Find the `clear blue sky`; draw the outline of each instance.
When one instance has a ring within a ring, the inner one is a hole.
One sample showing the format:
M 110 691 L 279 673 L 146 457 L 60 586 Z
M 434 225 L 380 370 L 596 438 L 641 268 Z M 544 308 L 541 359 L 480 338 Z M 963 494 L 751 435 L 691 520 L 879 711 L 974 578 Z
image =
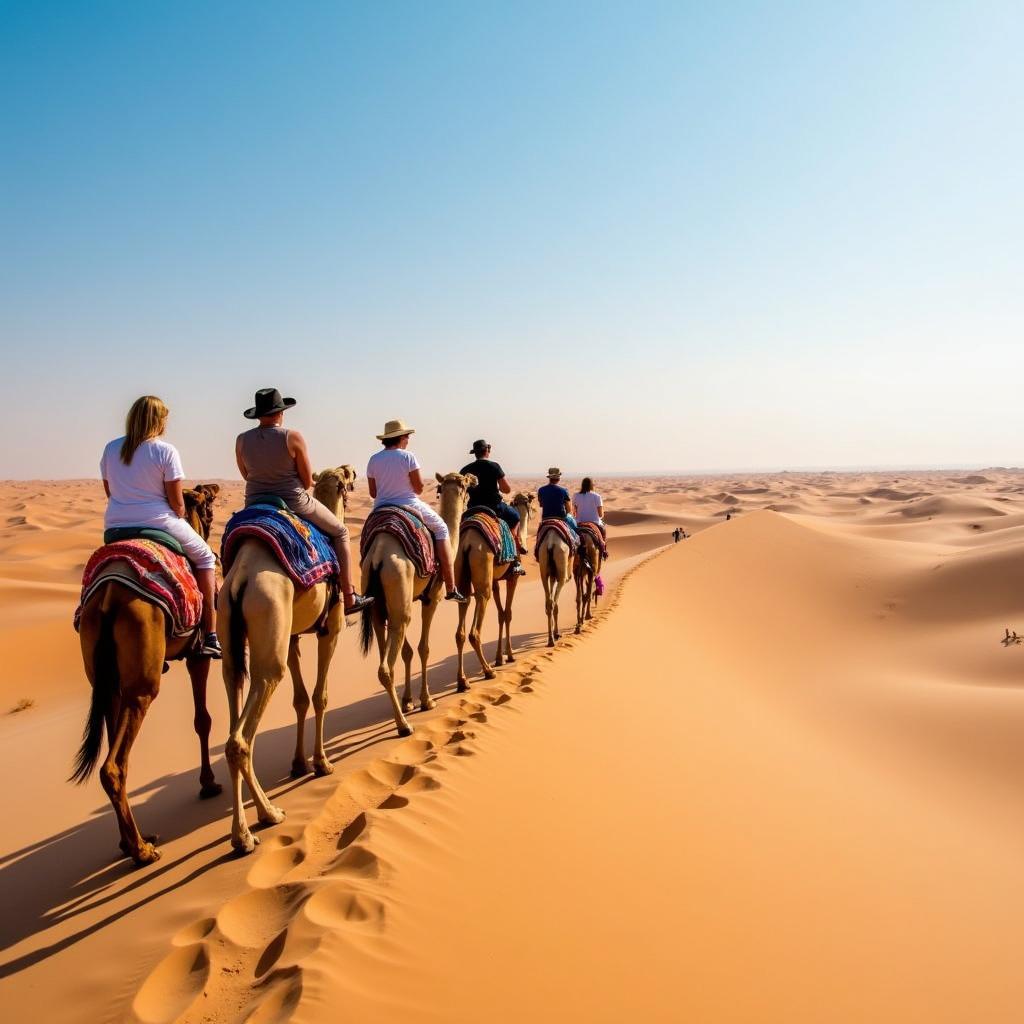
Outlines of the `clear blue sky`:
M 0 325 L 7 412 L 0 476 L 92 476 L 103 442 L 120 433 L 126 407 L 139 393 L 158 393 L 173 409 L 169 432 L 192 475 L 233 474 L 232 443 L 255 388 L 274 384 L 301 401 L 288 422 L 307 433 L 316 464 L 364 463 L 384 420 L 398 415 L 419 427 L 415 446 L 430 469 L 456 469 L 475 436 L 488 436 L 508 470 L 536 472 L 552 462 L 585 471 L 873 464 L 1024 464 L 1021 403 L 1024 363 L 1024 4 L 1006 3 L 189 3 L 32 2 L 0 4 Z

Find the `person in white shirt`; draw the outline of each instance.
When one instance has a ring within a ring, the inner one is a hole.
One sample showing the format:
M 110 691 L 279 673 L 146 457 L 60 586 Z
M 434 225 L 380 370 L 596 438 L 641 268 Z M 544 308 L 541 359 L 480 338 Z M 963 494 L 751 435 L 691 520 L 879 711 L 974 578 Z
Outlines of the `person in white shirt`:
M 584 477 L 581 483 L 581 490 L 572 498 L 575 517 L 578 523 L 592 523 L 599 527 L 602 537 L 606 539 L 606 528 L 603 520 L 604 514 L 603 500 L 600 494 L 593 489 L 593 480 L 589 477 Z M 606 543 L 603 555 L 607 557 Z
M 418 513 L 432 534 L 446 589 L 446 599 L 464 603 L 469 600 L 456 589 L 454 578 L 448 528 L 443 519 L 433 508 L 419 497 L 424 488 L 420 464 L 415 454 L 407 450 L 410 436 L 415 431 L 400 420 L 387 422 L 384 433 L 375 436 L 383 443 L 383 449 L 372 456 L 367 465 L 367 476 L 370 495 L 374 500 L 374 509 L 383 505 L 395 505 L 408 508 Z
M 104 519 L 105 530 L 116 527 L 147 527 L 162 530 L 177 540 L 191 564 L 203 598 L 202 627 L 204 638 L 199 654 L 220 659 L 221 649 L 215 630 L 215 556 L 208 544 L 186 521 L 182 482 L 185 476 L 179 453 L 173 445 L 162 439 L 169 413 L 165 404 L 156 396 L 142 396 L 134 402 L 126 418 L 126 434 L 107 443 L 101 459 L 100 470 L 108 503 Z

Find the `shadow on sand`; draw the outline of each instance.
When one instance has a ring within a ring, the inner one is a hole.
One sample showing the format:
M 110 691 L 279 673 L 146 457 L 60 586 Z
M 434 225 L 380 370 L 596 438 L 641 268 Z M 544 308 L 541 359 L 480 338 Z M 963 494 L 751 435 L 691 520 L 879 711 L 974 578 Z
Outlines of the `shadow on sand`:
M 136 811 L 142 830 L 157 829 L 164 844 L 224 819 L 224 834 L 173 859 L 165 855 L 158 863 L 141 869 L 117 852 L 117 828 L 110 805 L 104 801 L 89 819 L 0 859 L 0 896 L 5 911 L 0 922 L 0 949 L 7 949 L 36 934 L 108 905 L 114 905 L 108 915 L 51 943 L 0 964 L 0 978 L 7 977 L 73 945 L 236 857 L 227 842 L 230 803 L 223 743 L 210 749 L 217 778 L 226 791 L 212 800 L 198 800 L 198 761 L 193 769 L 157 778 L 130 792 L 134 804 L 143 796 L 149 797 Z M 356 753 L 396 737 L 388 697 L 382 692 L 326 713 L 327 754 L 333 764 L 341 764 Z M 269 795 L 277 799 L 316 778 L 311 775 L 295 780 L 289 774 L 295 739 L 294 724 L 259 733 L 258 763 Z M 455 654 L 430 665 L 432 696 L 442 701 L 455 695 Z M 544 635 L 519 634 L 512 637 L 517 656 L 544 646 Z M 480 679 L 477 658 L 467 646 L 466 666 L 471 685 Z M 417 659 L 413 659 L 413 702 L 418 699 Z M 307 751 L 311 749 L 313 718 L 307 718 Z M 223 853 L 210 861 L 202 856 L 222 845 Z M 182 878 L 179 868 L 193 860 L 198 863 Z M 493 661 L 496 643 L 485 644 L 486 656 Z M 224 722 L 224 708 L 214 708 L 215 719 Z M 398 663 L 399 685 L 404 685 L 402 662 Z M 278 687 L 291 691 L 288 678 Z M 186 742 L 196 742 L 190 730 Z

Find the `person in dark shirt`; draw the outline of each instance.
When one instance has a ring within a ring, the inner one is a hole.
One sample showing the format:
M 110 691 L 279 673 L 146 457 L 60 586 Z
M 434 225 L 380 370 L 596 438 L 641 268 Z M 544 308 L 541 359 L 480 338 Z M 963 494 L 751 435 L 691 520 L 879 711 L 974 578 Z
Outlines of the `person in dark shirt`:
M 471 474 L 477 478 L 477 485 L 469 489 L 467 508 L 486 507 L 508 524 L 512 532 L 519 555 L 527 552 L 520 539 L 520 513 L 503 499 L 501 495 L 511 493 L 511 487 L 501 466 L 490 459 L 491 445 L 481 438 L 473 443 L 470 453 L 475 456 L 475 460 L 461 469 L 462 474 Z M 525 571 L 517 557 L 511 569 L 517 575 L 524 575 Z
M 578 525 L 576 519 L 571 513 L 571 497 L 567 489 L 560 485 L 561 470 L 557 467 L 550 467 L 547 472 L 549 482 L 538 489 L 537 495 L 541 508 L 542 519 L 553 518 L 564 520 L 578 539 Z M 587 569 L 591 568 L 584 555 L 584 564 Z

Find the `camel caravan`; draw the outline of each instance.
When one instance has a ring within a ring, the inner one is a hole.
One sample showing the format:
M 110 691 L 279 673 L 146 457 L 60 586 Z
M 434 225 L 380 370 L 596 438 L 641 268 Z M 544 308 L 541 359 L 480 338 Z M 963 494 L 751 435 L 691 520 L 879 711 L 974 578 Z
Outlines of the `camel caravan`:
M 416 430 L 399 419 L 387 422 L 365 472 L 373 504 L 360 535 L 360 592 L 356 591 L 346 512 L 358 475 L 348 463 L 314 473 L 304 436 L 282 423 L 294 400 L 271 388 L 259 390 L 243 416 L 257 424 L 236 439 L 236 462 L 245 486 L 244 506 L 228 518 L 221 544 L 222 584 L 216 587 L 216 556 L 208 544 L 219 485 L 183 488 L 184 471 L 178 450 L 163 438 L 170 411 L 159 398 L 144 395 L 128 411 L 125 434 L 105 446 L 100 468 L 108 503 L 103 542 L 87 562 L 75 621 L 92 698 L 71 780 L 84 783 L 100 761 L 104 732 L 108 750 L 98 773 L 118 821 L 121 851 L 140 866 L 158 860 L 157 836 L 141 834 L 128 801 L 128 769 L 131 750 L 170 661 L 183 660 L 191 680 L 200 750 L 200 798 L 221 794 L 210 763 L 207 685 L 211 661 L 221 660 L 228 707 L 227 761 L 233 804 L 230 844 L 240 853 L 251 853 L 259 841 L 245 820 L 243 780 L 261 825 L 279 824 L 285 812 L 271 803 L 253 768 L 253 750 L 263 713 L 286 672 L 291 676 L 296 724 L 292 777 L 332 773 L 324 738 L 329 667 L 348 616 L 360 616 L 363 655 L 377 642 L 379 682 L 389 697 L 398 735 L 412 734 L 414 650 L 408 636 L 417 602 L 420 608 L 418 709 L 435 708 L 428 680 L 431 625 L 441 600 L 457 604 L 457 691 L 469 689 L 463 655 L 467 637 L 486 679 L 495 678 L 494 666 L 513 661 L 512 607 L 533 520 L 539 515 L 534 551 L 545 596 L 549 647 L 559 639 L 559 596 L 571 577 L 576 584 L 576 633 L 581 631 L 603 589 L 600 572 L 607 553 L 603 503 L 587 477 L 574 498 L 561 485 L 561 471 L 554 466 L 537 494 L 513 491 L 487 440 L 473 442 L 470 462 L 457 472 L 435 474 L 437 509 L 420 498 L 427 486 L 409 442 Z M 311 698 L 301 671 L 299 637 L 317 636 L 316 680 L 311 694 L 315 725 L 312 759 L 306 757 L 304 731 Z M 482 637 L 487 608 L 493 597 L 499 634 L 493 667 L 486 658 Z M 402 698 L 398 698 L 395 675 L 400 653 L 405 671 Z

